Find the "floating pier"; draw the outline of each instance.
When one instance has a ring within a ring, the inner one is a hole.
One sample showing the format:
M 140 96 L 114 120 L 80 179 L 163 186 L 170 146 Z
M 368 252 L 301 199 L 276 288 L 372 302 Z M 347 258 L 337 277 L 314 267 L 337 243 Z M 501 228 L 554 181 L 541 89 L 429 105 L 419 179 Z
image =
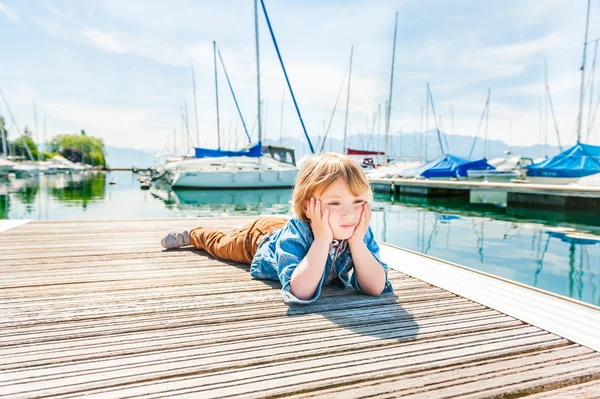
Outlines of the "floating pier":
M 600 208 L 600 187 L 571 186 L 519 183 L 507 183 L 462 181 L 444 180 L 382 178 L 378 179 L 370 179 L 370 183 L 374 191 L 410 196 L 439 197 L 462 197 L 469 198 L 471 192 L 492 191 L 507 193 L 507 205 L 538 205 L 550 207 L 573 209 L 578 208 Z
M 396 293 L 377 297 L 362 296 L 352 289 L 341 291 L 326 287 L 318 301 L 309 306 L 286 306 L 282 301 L 278 282 L 251 280 L 247 266 L 218 260 L 190 247 L 165 252 L 158 242 L 167 229 L 186 229 L 200 225 L 228 229 L 245 224 L 253 218 L 210 218 L 158 220 L 12 223 L 3 229 L 0 221 L 0 393 L 3 398 L 62 397 L 82 396 L 107 398 L 126 397 L 320 397 L 324 398 L 383 397 L 510 397 L 525 396 L 552 398 L 600 396 L 600 310 L 596 307 L 529 288 L 416 253 L 382 244 L 382 255 L 391 267 L 389 276 Z

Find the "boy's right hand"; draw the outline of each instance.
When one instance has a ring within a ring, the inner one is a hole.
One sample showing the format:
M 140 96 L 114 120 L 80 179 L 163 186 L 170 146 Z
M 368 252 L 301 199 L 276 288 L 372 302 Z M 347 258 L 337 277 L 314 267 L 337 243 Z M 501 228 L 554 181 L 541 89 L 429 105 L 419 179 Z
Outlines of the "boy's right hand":
M 310 220 L 311 227 L 315 240 L 322 240 L 329 243 L 333 240 L 333 233 L 329 221 L 329 209 L 326 208 L 323 210 L 321 201 L 313 196 L 308 202 L 306 210 L 306 215 Z

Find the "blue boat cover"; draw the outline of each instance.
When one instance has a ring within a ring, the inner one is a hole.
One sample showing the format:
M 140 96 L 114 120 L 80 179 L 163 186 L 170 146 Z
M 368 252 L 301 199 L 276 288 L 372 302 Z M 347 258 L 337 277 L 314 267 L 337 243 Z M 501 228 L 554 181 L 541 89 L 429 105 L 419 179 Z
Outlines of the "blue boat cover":
M 427 178 L 439 178 L 462 177 L 467 176 L 467 170 L 492 170 L 496 168 L 488 163 L 485 158 L 473 160 L 456 156 L 449 154 L 444 154 L 421 166 L 420 167 L 408 169 L 401 172 L 400 175 L 404 177 L 412 177 L 421 176 Z
M 594 174 L 600 172 L 600 146 L 577 143 L 572 147 L 556 155 L 541 162 L 527 166 L 528 171 L 527 176 L 556 177 L 582 177 Z
M 260 157 L 262 154 L 262 146 L 260 142 L 249 147 L 239 150 L 235 151 L 215 149 L 201 148 L 195 147 L 195 158 L 201 158 L 232 157 L 243 156 L 252 157 Z

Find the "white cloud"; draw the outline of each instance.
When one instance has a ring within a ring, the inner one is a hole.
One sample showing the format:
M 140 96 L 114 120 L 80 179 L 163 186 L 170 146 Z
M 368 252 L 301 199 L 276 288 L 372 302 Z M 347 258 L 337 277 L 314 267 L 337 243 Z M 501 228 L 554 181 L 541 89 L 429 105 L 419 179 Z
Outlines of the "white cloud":
M 5 17 L 10 21 L 14 23 L 20 22 L 20 18 L 17 12 L 13 9 L 4 4 L 4 3 L 0 2 L 0 13 L 4 14 Z
M 190 59 L 195 65 L 200 131 L 214 132 L 216 125 L 214 97 L 212 39 L 221 49 L 240 105 L 250 129 L 256 116 L 256 84 L 251 3 L 240 0 L 232 5 L 204 3 L 166 6 L 160 1 L 127 2 L 106 0 L 101 7 L 84 2 L 78 7 L 56 9 L 47 2 L 33 12 L 32 19 L 57 40 L 51 44 L 67 55 L 71 80 L 60 82 L 69 92 L 69 97 L 58 97 L 55 85 L 25 80 L 21 83 L 38 88 L 52 103 L 65 124 L 95 126 L 107 140 L 118 139 L 125 131 L 112 115 L 126 119 L 129 133 L 135 131 L 138 121 L 145 131 L 166 131 L 180 125 L 179 110 L 184 100 L 193 105 L 190 74 Z M 403 2 L 399 20 L 392 118 L 392 130 L 414 131 L 420 129 L 420 111 L 425 99 L 425 81 L 431 83 L 438 114 L 442 115 L 446 129 L 450 129 L 450 104 L 455 107 L 455 131 L 474 135 L 485 100 L 487 87 L 492 86 L 490 137 L 505 137 L 509 119 L 513 121 L 514 140 L 533 145 L 538 139 L 538 97 L 543 94 L 543 59 L 548 58 L 550 84 L 560 129 L 571 129 L 578 105 L 579 68 L 585 11 L 582 3 L 565 9 L 560 0 L 526 3 L 511 0 L 501 9 L 484 3 L 474 6 L 459 2 L 447 7 L 435 2 Z M 350 2 L 337 5 L 310 3 L 292 6 L 276 0 L 269 9 L 284 60 L 309 133 L 316 136 L 323 130 L 323 121 L 329 119 L 348 60 L 350 43 L 355 45 L 349 120 L 351 132 L 362 131 L 372 122 L 374 111 L 387 100 L 394 13 L 396 5 L 385 3 Z M 301 133 L 284 78 L 264 23 L 261 27 L 262 95 L 268 106 L 268 132 L 273 135 L 279 132 L 281 97 L 285 91 L 284 130 L 298 137 Z M 238 118 L 224 77 L 219 70 L 221 126 L 236 122 Z M 97 57 L 94 62 L 102 64 L 100 69 L 80 56 L 81 48 L 61 41 L 88 45 L 87 54 L 96 49 L 124 57 Z M 346 92 L 344 88 L 330 135 L 337 137 L 342 135 Z M 60 62 L 39 63 L 33 55 L 22 60 L 23 64 L 60 68 Z M 104 85 L 100 94 L 88 80 L 93 68 L 96 82 Z M 93 111 L 73 108 L 67 104 L 87 104 Z M 598 37 L 600 31 L 592 23 L 589 38 Z M 138 132 L 138 142 L 155 140 Z M 29 97 L 25 114 L 28 118 L 32 108 Z M 593 6 L 591 21 L 598 15 L 598 8 Z M 194 127 L 193 112 L 190 108 L 190 124 Z M 27 79 L 24 71 L 18 79 Z M 148 119 L 139 122 L 138 115 Z M 164 108 L 157 112 L 152 107 Z
M 108 52 L 119 53 L 126 53 L 126 48 L 113 34 L 96 29 L 92 28 L 87 28 L 82 30 L 82 35 L 89 40 L 91 44 L 103 50 Z

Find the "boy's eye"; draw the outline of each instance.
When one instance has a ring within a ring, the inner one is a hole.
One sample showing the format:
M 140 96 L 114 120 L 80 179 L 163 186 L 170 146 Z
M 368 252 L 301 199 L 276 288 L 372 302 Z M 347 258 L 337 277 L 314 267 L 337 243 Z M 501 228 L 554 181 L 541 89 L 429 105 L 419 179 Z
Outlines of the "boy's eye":
M 340 204 L 340 202 L 338 201 L 331 201 L 333 202 L 329 202 L 328 205 L 335 206 Z
M 356 204 L 361 204 L 365 202 L 366 201 L 362 199 L 358 199 L 353 202 Z

